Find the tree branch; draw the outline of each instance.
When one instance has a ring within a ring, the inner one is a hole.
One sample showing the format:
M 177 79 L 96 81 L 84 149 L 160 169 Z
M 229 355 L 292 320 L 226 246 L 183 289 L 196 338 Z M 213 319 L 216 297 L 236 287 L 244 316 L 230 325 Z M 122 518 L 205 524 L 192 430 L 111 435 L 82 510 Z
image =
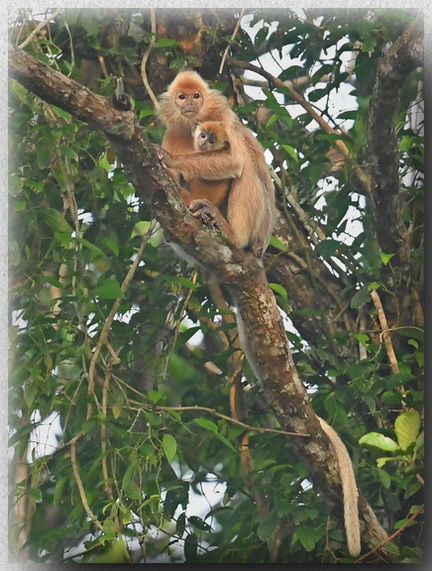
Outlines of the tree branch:
M 273 293 L 269 287 L 262 261 L 251 254 L 229 247 L 215 230 L 207 229 L 189 213 L 186 207 L 179 199 L 176 185 L 161 168 L 154 149 L 143 134 L 133 113 L 116 111 L 108 100 L 95 94 L 20 50 L 12 49 L 10 53 L 10 74 L 26 87 L 47 101 L 71 113 L 77 118 L 87 122 L 107 137 L 114 147 L 130 181 L 143 199 L 152 209 L 155 216 L 163 228 L 168 239 L 181 247 L 185 252 L 214 273 L 219 281 L 227 287 L 238 310 L 237 314 L 244 347 L 252 368 L 262 383 L 267 401 L 275 413 L 284 431 L 311 435 L 300 438 L 291 438 L 292 445 L 308 466 L 311 478 L 323 495 L 331 502 L 338 517 L 343 520 L 343 497 L 338 465 L 329 440 L 323 431 L 310 403 L 293 361 L 282 319 Z M 362 538 L 366 546 L 371 548 L 387 536 L 364 498 L 360 498 L 359 506 L 363 529 Z
M 400 92 L 410 72 L 422 65 L 423 53 L 423 37 L 422 22 L 416 19 L 404 32 L 379 62 L 371 100 L 368 124 L 368 140 L 372 171 L 372 198 L 378 238 L 382 251 L 388 253 L 396 253 L 395 266 L 402 264 L 407 268 L 410 260 L 410 239 L 400 213 L 399 180 L 399 156 L 394 123 L 395 115 L 399 106 Z
M 228 63 L 234 67 L 250 70 L 266 78 L 271 83 L 288 91 L 293 100 L 304 108 L 311 118 L 315 120 L 318 124 L 326 133 L 331 134 L 340 135 L 341 133 L 331 127 L 304 97 L 293 88 L 291 82 L 285 82 L 259 67 L 244 61 L 233 58 L 228 58 Z M 354 160 L 344 142 L 340 139 L 335 139 L 335 145 L 339 151 L 347 160 L 352 166 L 354 171 L 366 194 L 370 193 L 370 177 Z

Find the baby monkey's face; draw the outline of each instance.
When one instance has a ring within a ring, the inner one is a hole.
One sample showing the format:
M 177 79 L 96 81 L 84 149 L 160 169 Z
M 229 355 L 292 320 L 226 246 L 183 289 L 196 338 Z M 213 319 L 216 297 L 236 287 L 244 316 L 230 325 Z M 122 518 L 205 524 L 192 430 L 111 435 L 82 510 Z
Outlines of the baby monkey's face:
M 194 128 L 193 134 L 195 151 L 200 152 L 216 151 L 226 149 L 229 147 L 229 143 L 226 138 L 225 130 L 221 122 L 209 122 L 197 123 Z

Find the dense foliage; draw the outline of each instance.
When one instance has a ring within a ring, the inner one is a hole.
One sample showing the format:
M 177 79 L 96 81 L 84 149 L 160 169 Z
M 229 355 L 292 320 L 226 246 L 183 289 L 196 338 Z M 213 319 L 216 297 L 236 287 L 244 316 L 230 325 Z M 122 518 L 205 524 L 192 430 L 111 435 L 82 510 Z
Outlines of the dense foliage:
M 109 143 L 90 127 L 10 80 L 10 311 L 10 418 L 13 479 L 11 537 L 15 554 L 38 562 L 70 560 L 90 562 L 334 562 L 348 560 L 343 527 L 308 479 L 308 468 L 294 455 L 289 437 L 276 432 L 278 426 L 240 350 L 229 300 L 203 271 L 178 258 L 164 241 L 163 232 L 128 180 Z M 142 79 L 144 75 L 157 96 L 164 90 L 178 69 L 191 65 L 231 99 L 234 109 L 261 141 L 274 175 L 280 219 L 264 261 L 271 284 L 284 315 L 295 362 L 317 413 L 337 428 L 353 459 L 359 486 L 389 534 L 397 533 L 387 548 L 398 561 L 420 561 L 422 541 L 423 203 L 423 119 L 421 70 L 414 65 L 394 94 L 394 115 L 380 100 L 378 63 L 396 49 L 417 15 L 409 11 L 362 10 L 243 13 L 243 26 L 236 30 L 239 14 L 224 12 L 113 11 L 81 12 L 67 9 L 39 31 L 22 47 L 57 70 L 104 95 L 112 95 L 112 76 L 122 76 L 145 134 L 158 143 L 164 133 Z M 19 46 L 45 16 L 23 13 L 11 24 L 11 41 Z M 395 129 L 382 134 L 373 128 L 387 118 Z M 241 405 L 234 403 L 232 386 L 242 387 Z M 382 205 L 379 192 L 392 199 Z M 394 158 L 397 169 L 386 172 Z

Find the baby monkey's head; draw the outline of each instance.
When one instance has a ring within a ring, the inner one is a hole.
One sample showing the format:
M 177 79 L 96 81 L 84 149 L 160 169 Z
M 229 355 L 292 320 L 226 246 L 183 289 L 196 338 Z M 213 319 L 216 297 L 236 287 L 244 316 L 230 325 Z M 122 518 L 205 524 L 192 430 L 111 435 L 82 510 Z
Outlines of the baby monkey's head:
M 217 121 L 208 121 L 201 123 L 196 123 L 193 128 L 193 135 L 194 147 L 197 152 L 204 152 L 225 150 L 229 148 L 230 144 L 227 138 L 226 131 L 222 123 Z

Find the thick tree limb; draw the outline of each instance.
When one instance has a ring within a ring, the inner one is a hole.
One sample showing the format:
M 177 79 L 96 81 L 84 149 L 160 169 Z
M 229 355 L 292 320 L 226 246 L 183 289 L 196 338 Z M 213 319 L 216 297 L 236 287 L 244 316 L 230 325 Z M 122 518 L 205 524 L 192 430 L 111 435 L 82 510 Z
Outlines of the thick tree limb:
M 115 148 L 129 178 L 136 190 L 151 207 L 155 216 L 163 227 L 168 239 L 174 242 L 203 266 L 214 272 L 219 280 L 229 289 L 238 309 L 239 327 L 242 331 L 251 365 L 262 382 L 267 400 L 277 416 L 283 430 L 291 432 L 308 433 L 310 437 L 292 438 L 291 443 L 309 467 L 311 478 L 324 496 L 330 501 L 341 520 L 343 511 L 342 494 L 338 465 L 329 441 L 321 428 L 293 362 L 282 320 L 273 294 L 268 284 L 262 261 L 254 256 L 227 246 L 214 230 L 206 229 L 193 218 L 179 198 L 176 187 L 159 165 L 154 148 L 145 138 L 133 113 L 116 111 L 107 100 L 98 96 L 22 51 L 11 49 L 10 54 L 10 75 L 43 99 L 71 113 L 77 118 L 87 122 L 108 138 Z M 363 543 L 370 548 L 385 539 L 386 535 L 365 499 L 361 497 L 359 503 Z
M 410 255 L 410 239 L 402 219 L 399 192 L 399 156 L 394 123 L 395 115 L 399 106 L 400 92 L 410 72 L 423 64 L 423 28 L 421 20 L 415 20 L 404 32 L 379 62 L 371 100 L 368 124 L 368 140 L 372 170 L 372 198 L 378 239 L 381 249 L 386 253 L 395 253 L 394 266 L 403 266 L 408 273 Z

